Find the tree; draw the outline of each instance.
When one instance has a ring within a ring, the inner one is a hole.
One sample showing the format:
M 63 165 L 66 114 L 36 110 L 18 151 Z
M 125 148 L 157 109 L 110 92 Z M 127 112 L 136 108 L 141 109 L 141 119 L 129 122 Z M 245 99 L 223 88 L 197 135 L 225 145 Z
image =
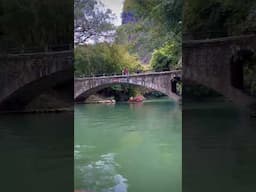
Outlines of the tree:
M 4 47 L 19 48 L 23 47 L 28 48 L 43 48 L 49 45 L 64 45 L 73 43 L 73 10 L 70 8 L 73 6 L 73 2 L 69 0 L 43 0 L 45 1 L 39 0 L 0 0 L 0 47 Z
M 125 0 L 124 5 L 122 16 L 122 21 L 123 25 L 118 28 L 117 33 L 116 42 L 118 43 L 125 44 L 129 46 L 129 51 L 134 54 L 136 53 L 139 57 L 142 63 L 148 64 L 152 58 L 153 52 L 164 47 L 168 42 L 173 43 L 177 46 L 173 50 L 177 56 L 176 51 L 181 52 L 181 37 L 182 4 L 182 0 L 148 0 L 146 4 L 144 0 Z M 172 53 L 167 54 L 169 55 L 165 54 L 166 59 L 162 60 L 165 64 L 161 63 L 166 67 L 159 67 L 166 70 L 169 68 L 170 58 Z M 156 56 L 159 53 L 162 51 L 160 51 L 154 55 Z M 155 56 L 155 62 L 157 60 Z
M 227 36 L 238 35 L 255 32 L 256 31 L 255 18 L 255 12 L 256 2 L 249 0 L 195 0 L 191 1 L 185 1 L 184 6 L 184 27 L 183 31 L 188 34 L 190 38 L 197 39 L 215 38 L 220 37 Z
M 179 62 L 179 60 L 181 57 L 181 49 L 180 44 L 173 40 L 173 41 L 168 42 L 163 46 L 161 48 L 157 49 L 154 51 L 150 62 L 152 67 L 155 71 L 160 71 L 173 70 L 181 67 L 181 62 Z
M 105 43 L 96 43 L 98 44 L 83 45 L 77 46 L 75 50 L 75 76 L 86 75 L 91 75 L 114 74 L 112 73 L 120 74 L 124 68 L 128 68 L 130 72 L 134 72 L 137 70 L 142 70 L 141 66 L 136 56 L 137 55 L 132 55 L 128 52 L 126 47 L 122 45 L 113 44 Z
M 103 4 L 99 1 L 93 0 L 75 0 L 74 3 L 74 34 L 75 44 L 84 44 L 89 42 L 93 40 L 98 40 L 103 38 L 107 38 L 113 35 L 113 31 L 114 27 L 112 23 L 111 24 L 112 19 L 113 21 L 114 15 L 110 9 L 106 9 Z

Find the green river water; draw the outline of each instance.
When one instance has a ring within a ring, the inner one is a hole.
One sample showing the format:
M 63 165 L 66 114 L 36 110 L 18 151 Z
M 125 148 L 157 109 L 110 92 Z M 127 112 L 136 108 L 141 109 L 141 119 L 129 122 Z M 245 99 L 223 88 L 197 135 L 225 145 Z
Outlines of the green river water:
M 143 103 L 135 104 L 97 105 L 75 105 L 75 188 L 89 191 L 102 192 L 169 192 L 181 192 L 181 178 L 182 154 L 181 149 L 182 145 L 182 119 L 180 105 L 169 100 L 154 100 Z
M 183 101 L 183 108 L 182 115 L 183 119 L 182 130 L 182 157 L 183 155 L 182 188 L 182 192 L 249 192 L 256 191 L 256 184 L 255 180 L 256 176 L 256 118 L 251 117 L 248 109 L 241 106 L 237 106 L 230 102 L 220 98 L 216 100 L 206 100 L 195 102 L 189 102 Z
M 181 192 L 181 187 L 183 192 L 251 192 L 256 190 L 256 119 L 249 116 L 247 112 L 234 106 L 230 102 L 216 101 L 208 101 L 192 103 L 184 102 L 182 113 L 180 106 L 167 100 L 145 102 L 141 105 L 118 104 L 114 105 L 75 105 L 75 120 L 72 113 L 27 114 L 7 115 L 0 115 L 0 171 L 1 191 L 54 192 L 72 192 L 75 184 L 75 189 L 99 192 L 103 191 L 126 192 Z
M 6 191 L 13 192 L 17 191 L 36 192 L 69 192 L 73 191 L 73 126 L 74 120 L 73 113 L 47 113 L 43 114 L 12 114 L 0 115 L 0 171 L 0 191 Z

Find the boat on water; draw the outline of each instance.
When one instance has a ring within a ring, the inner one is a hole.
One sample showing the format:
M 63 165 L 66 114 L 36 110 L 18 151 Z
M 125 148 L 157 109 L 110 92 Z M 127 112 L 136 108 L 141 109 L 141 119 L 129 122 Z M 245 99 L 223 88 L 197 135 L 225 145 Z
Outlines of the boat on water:
M 141 95 L 133 97 L 131 97 L 129 98 L 128 102 L 132 103 L 143 102 L 145 98 Z

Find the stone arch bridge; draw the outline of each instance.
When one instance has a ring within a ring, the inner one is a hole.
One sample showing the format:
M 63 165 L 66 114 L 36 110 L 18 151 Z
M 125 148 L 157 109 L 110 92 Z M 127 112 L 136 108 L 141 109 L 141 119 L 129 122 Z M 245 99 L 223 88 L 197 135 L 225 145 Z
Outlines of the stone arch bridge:
M 74 83 L 74 99 L 79 100 L 84 99 L 90 95 L 102 89 L 110 86 L 116 84 L 129 84 L 137 86 L 141 86 L 155 90 L 163 93 L 175 100 L 178 101 L 180 98 L 176 91 L 176 80 L 180 79 L 182 75 L 180 69 L 175 71 L 159 72 L 145 73 L 126 75 L 105 76 L 101 77 L 91 77 L 79 78 L 75 78 Z
M 255 56 L 256 52 L 256 35 L 247 35 L 243 36 L 229 37 L 224 38 L 200 40 L 189 40 L 183 42 L 183 48 L 182 52 L 183 56 L 183 82 L 194 82 L 205 86 L 214 90 L 218 92 L 235 103 L 245 105 L 249 105 L 255 102 L 255 98 L 253 98 L 247 94 L 244 90 L 243 63 L 244 65 L 245 61 Z
M 55 86 L 65 82 L 69 81 L 73 82 L 73 50 L 67 50 L 65 51 L 48 52 L 34 53 L 12 54 L 4 55 L 0 55 L 0 110 L 22 110 L 23 107 L 35 97 L 40 95 L 43 92 Z
M 244 61 L 256 55 L 256 35 L 247 35 L 245 36 L 232 37 L 204 40 L 192 40 L 183 42 L 183 73 L 176 71 L 153 73 L 137 74 L 126 76 L 95 77 L 85 78 L 75 78 L 74 83 L 74 87 L 75 91 L 74 95 L 75 99 L 85 97 L 98 90 L 113 84 L 130 84 L 144 86 L 161 92 L 176 100 L 180 98 L 175 92 L 173 82 L 173 78 L 182 76 L 182 81 L 192 81 L 210 88 L 220 93 L 234 102 L 247 105 L 255 102 L 255 98 L 250 97 L 244 90 L 243 81 L 243 65 Z M 48 89 L 69 80 L 73 79 L 73 50 L 36 53 L 31 53 L 0 55 L 0 111 L 9 107 L 22 106 L 36 96 Z

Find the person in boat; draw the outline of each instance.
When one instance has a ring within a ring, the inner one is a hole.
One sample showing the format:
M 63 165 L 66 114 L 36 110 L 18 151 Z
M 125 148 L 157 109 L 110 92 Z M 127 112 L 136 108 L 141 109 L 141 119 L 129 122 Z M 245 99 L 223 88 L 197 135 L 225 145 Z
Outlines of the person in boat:
M 131 97 L 129 98 L 129 102 L 142 102 L 145 98 L 141 95 L 137 95 L 139 96 Z

